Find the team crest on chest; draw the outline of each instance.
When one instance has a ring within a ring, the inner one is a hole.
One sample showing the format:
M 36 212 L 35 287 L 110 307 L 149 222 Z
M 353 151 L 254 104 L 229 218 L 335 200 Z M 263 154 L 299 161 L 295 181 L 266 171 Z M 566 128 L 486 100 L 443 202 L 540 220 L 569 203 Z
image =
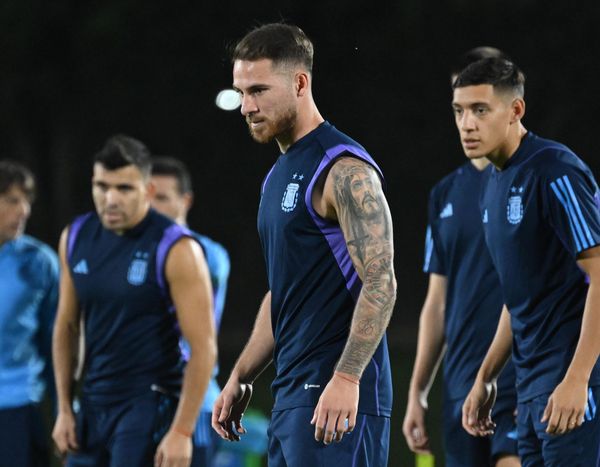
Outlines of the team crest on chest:
M 514 187 L 514 186 L 510 188 L 510 196 L 508 200 L 507 211 L 507 219 L 511 224 L 515 225 L 520 223 L 523 217 L 523 210 L 522 195 L 524 191 L 524 187 Z
M 297 204 L 299 193 L 300 184 L 297 182 L 289 182 L 284 192 L 281 204 L 281 207 L 284 212 L 290 212 L 294 210 Z M 294 173 L 291 179 L 301 181 L 304 179 L 304 175 L 300 174 Z
M 143 284 L 146 280 L 148 268 L 148 260 L 149 254 L 147 253 L 137 251 L 129 267 L 127 277 L 128 282 L 132 285 L 137 286 Z

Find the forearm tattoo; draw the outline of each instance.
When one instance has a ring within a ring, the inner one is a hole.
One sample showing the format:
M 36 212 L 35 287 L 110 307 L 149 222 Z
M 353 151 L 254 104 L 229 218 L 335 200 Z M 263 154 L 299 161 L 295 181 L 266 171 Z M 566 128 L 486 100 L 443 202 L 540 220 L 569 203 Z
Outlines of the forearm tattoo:
M 393 237 L 391 217 L 378 175 L 372 167 L 364 162 L 354 158 L 344 158 L 335 163 L 330 172 L 333 182 L 338 219 L 345 238 L 351 258 L 363 285 L 354 313 L 349 337 L 336 369 L 340 371 L 360 377 L 372 357 L 384 334 L 391 316 L 396 296 L 396 285 L 393 267 Z

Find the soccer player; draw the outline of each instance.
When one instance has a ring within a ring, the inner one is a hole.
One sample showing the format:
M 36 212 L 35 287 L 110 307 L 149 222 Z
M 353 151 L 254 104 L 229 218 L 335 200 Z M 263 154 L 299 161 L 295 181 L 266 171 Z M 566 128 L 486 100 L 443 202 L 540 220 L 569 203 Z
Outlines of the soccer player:
M 62 267 L 59 302 L 53 341 L 53 350 L 59 410 L 52 437 L 61 453 L 69 453 L 68 466 L 108 465 L 115 466 L 147 466 L 153 463 L 157 466 L 188 465 L 192 454 L 192 437 L 200 405 L 211 375 L 216 355 L 210 281 L 202 250 L 189 231 L 151 209 L 150 154 L 142 143 L 130 137 L 120 135 L 110 138 L 95 156 L 92 183 L 95 211 L 76 218 L 62 233 L 59 251 Z M 81 407 L 76 420 L 71 407 L 76 337 L 82 316 L 85 355 Z M 178 344 L 183 334 L 192 351 L 186 365 Z
M 241 95 L 241 110 L 254 140 L 261 143 L 276 140 L 281 154 L 263 182 L 258 217 L 258 227 L 266 262 L 270 289 L 260 307 L 253 332 L 214 407 L 213 426 L 224 439 L 237 440 L 242 432 L 241 416 L 249 401 L 253 381 L 273 359 L 277 373 L 272 388 L 275 400 L 269 432 L 269 464 L 274 466 L 341 465 L 386 466 L 387 462 L 392 393 L 390 367 L 385 332 L 394 306 L 396 287 L 393 266 L 392 221 L 382 189 L 382 175 L 371 156 L 357 143 L 325 121 L 318 111 L 311 93 L 313 46 L 303 31 L 294 25 L 268 24 L 251 31 L 237 44 L 233 53 L 233 86 Z
M 181 225 L 187 226 L 187 214 L 192 205 L 194 197 L 190 173 L 185 165 L 181 161 L 171 157 L 155 157 L 152 161 L 152 175 L 151 179 L 154 189 L 150 205 L 158 212 L 171 218 Z M 220 391 L 216 378 L 218 374 L 218 367 L 216 364 L 205 395 L 194 434 L 194 450 L 192 458 L 192 467 L 199 467 L 210 466 L 217 447 L 218 437 L 215 431 L 210 428 L 212 408 Z M 230 268 L 230 263 L 228 253 L 224 247 L 206 236 L 192 232 L 202 247 L 205 255 L 209 271 L 213 291 L 214 319 L 218 331 L 222 316 Z M 186 342 L 181 344 L 187 346 Z
M 497 425 L 494 435 L 486 438 L 473 437 L 462 429 L 462 405 L 473 383 L 476 373 L 494 336 L 503 303 L 499 280 L 485 243 L 479 207 L 479 193 L 489 162 L 485 157 L 470 160 L 436 184 L 430 194 L 424 271 L 429 274 L 429 287 L 421 314 L 417 353 L 411 381 L 403 430 L 409 448 L 416 453 L 429 453 L 429 440 L 426 424 L 427 399 L 440 359 L 444 356 L 444 378 L 443 427 L 446 466 L 453 467 L 518 466 L 515 423 L 516 396 L 514 366 L 508 364 L 498 381 L 501 396 L 496 402 L 493 415 Z M 452 71 L 452 82 L 465 66 L 482 58 L 504 56 L 500 50 L 488 47 L 479 47 L 465 53 Z
M 463 407 L 463 427 L 473 435 L 485 435 L 493 431 L 490 410 L 496 397 L 496 380 L 512 349 L 517 378 L 518 412 L 517 416 L 518 450 L 523 466 L 595 466 L 599 463 L 600 425 L 596 410 L 600 394 L 600 369 L 597 364 L 600 347 L 600 221 L 598 185 L 588 167 L 567 146 L 540 137 L 526 130 L 521 122 L 525 111 L 523 74 L 514 63 L 503 59 L 492 58 L 477 61 L 461 72 L 454 84 L 453 107 L 463 149 L 469 160 L 485 157 L 494 165 L 482 190 L 481 207 L 485 238 L 494 264 L 498 272 L 505 302 L 496 334 Z
M 59 273 L 58 258 L 50 247 L 23 233 L 29 216 L 35 191 L 34 177 L 28 169 L 19 163 L 0 160 L 0 467 L 42 467 L 50 463 L 47 435 L 40 406 L 46 389 L 53 391 L 54 384 L 51 365 L 51 344 L 52 330 L 58 297 L 58 279 Z

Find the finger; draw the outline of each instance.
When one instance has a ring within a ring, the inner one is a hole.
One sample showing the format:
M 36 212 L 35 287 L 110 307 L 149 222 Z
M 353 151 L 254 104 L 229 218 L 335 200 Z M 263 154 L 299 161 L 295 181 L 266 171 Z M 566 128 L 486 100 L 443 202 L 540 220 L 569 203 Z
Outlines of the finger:
M 549 398 L 541 419 L 541 423 L 544 423 L 549 420 L 550 417 L 552 412 L 553 404 L 553 400 L 551 395 Z
M 471 428 L 471 424 L 469 420 L 469 415 L 471 411 L 471 403 L 470 398 L 467 398 L 464 403 L 462 409 L 462 422 L 463 428 L 469 432 L 470 432 Z
M 70 428 L 67 432 L 67 440 L 69 449 L 73 450 L 77 450 L 79 447 L 76 436 L 74 428 Z
M 311 418 L 310 424 L 313 425 L 315 424 L 318 416 L 318 412 L 320 407 L 320 400 L 317 404 L 313 413 L 312 420 Z
M 327 415 L 327 423 L 325 427 L 325 432 L 323 440 L 324 444 L 329 445 L 333 440 L 333 438 L 340 415 L 339 411 L 337 412 L 329 411 Z
M 561 415 L 561 411 L 557 408 L 553 408 L 552 412 L 549 418 L 547 427 L 546 432 L 550 434 L 559 434 L 558 431 L 557 431 L 560 425 Z
M 577 427 L 581 426 L 584 422 L 585 421 L 584 416 L 584 412 L 582 411 L 578 411 L 576 417 L 576 425 Z
M 240 439 L 239 435 L 237 433 L 234 429 L 233 422 L 229 421 L 225 424 L 225 428 L 226 430 L 228 435 L 228 439 L 231 441 L 239 441 Z
M 241 414 L 239 419 L 235 420 L 234 422 L 236 431 L 241 434 L 245 434 L 246 432 L 246 431 L 241 422 L 242 420 L 243 414 Z
M 223 401 L 219 415 L 218 420 L 221 423 L 225 422 L 229 417 L 231 413 L 232 408 L 232 404 L 230 399 L 228 398 L 224 398 Z
M 572 431 L 578 427 L 577 420 L 578 413 L 577 412 L 573 412 L 566 422 L 565 433 Z
M 162 450 L 163 449 L 159 448 L 156 453 L 154 460 L 154 467 L 161 467 L 163 455 Z
M 348 415 L 344 416 L 340 415 L 336 426 L 336 430 L 333 438 L 335 442 L 341 442 L 344 434 L 347 430 L 347 425 Z
M 468 398 L 463 406 L 463 417 L 462 421 L 463 427 L 467 432 L 473 436 L 477 436 L 477 433 L 474 427 L 474 422 L 472 421 L 476 419 L 472 413 L 471 402 Z
M 324 428 L 326 421 L 326 414 L 323 410 L 319 408 L 317 415 L 317 417 L 315 423 L 315 440 L 320 443 L 323 439 L 324 433 Z
M 357 413 L 355 410 L 352 410 L 348 416 L 348 421 L 346 431 L 347 433 L 351 433 L 354 429 L 356 425 Z

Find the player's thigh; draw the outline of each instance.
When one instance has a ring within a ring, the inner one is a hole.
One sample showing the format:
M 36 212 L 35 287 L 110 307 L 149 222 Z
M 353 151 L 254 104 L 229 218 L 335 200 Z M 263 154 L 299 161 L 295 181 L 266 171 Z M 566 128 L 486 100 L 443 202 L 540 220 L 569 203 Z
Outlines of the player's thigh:
M 581 426 L 566 434 L 557 436 L 548 435 L 545 431 L 547 424 L 537 423 L 538 436 L 542 441 L 542 453 L 545 466 L 554 467 L 587 467 L 600 465 L 599 451 L 600 441 L 600 414 L 596 413 L 596 406 L 600 398 L 600 387 L 594 387 L 589 389 L 588 402 L 584 422 Z M 541 419 L 549 394 L 536 401 L 537 416 Z
M 333 465 L 351 465 L 357 467 L 386 467 L 388 458 L 390 426 L 389 418 L 358 414 L 356 426 L 352 433 L 344 435 L 341 442 L 336 442 L 326 445 L 322 442 L 317 442 L 314 437 L 315 429 L 310 423 L 314 410 L 313 408 L 297 408 L 273 413 L 269 430 L 269 466 L 304 467 L 321 467 Z
M 462 426 L 462 400 L 452 401 L 445 400 L 443 407 L 443 427 L 446 467 L 483 467 L 490 466 L 491 453 L 490 448 L 490 442 L 488 438 L 474 437 L 467 433 Z
M 517 404 L 517 444 L 519 457 L 523 467 L 537 467 L 543 465 L 542 448 L 542 442 L 538 437 L 536 430 L 535 422 L 534 418 L 537 412 L 533 406 L 533 401 Z
M 511 396 L 499 397 L 496 402 L 492 416 L 493 420 L 496 425 L 494 432 L 490 439 L 492 464 L 498 467 L 520 466 L 518 457 L 516 415 L 516 396 L 512 395 Z
M 126 409 L 121 412 L 117 421 L 109 444 L 110 460 L 111 467 L 144 467 L 153 464 L 154 454 L 159 443 L 171 424 L 177 405 L 177 399 L 173 397 L 154 392 L 150 392 L 137 398 L 129 403 Z
M 43 416 L 40 408 L 36 403 L 25 406 L 0 410 L 0 467 L 12 467 L 16 466 L 31 467 L 44 467 L 49 464 L 49 450 L 44 427 Z
M 201 412 L 198 418 L 193 440 L 194 444 L 192 459 L 190 467 L 210 467 L 217 450 L 218 444 L 220 439 L 217 433 L 211 428 L 211 418 L 212 414 L 208 412 Z

